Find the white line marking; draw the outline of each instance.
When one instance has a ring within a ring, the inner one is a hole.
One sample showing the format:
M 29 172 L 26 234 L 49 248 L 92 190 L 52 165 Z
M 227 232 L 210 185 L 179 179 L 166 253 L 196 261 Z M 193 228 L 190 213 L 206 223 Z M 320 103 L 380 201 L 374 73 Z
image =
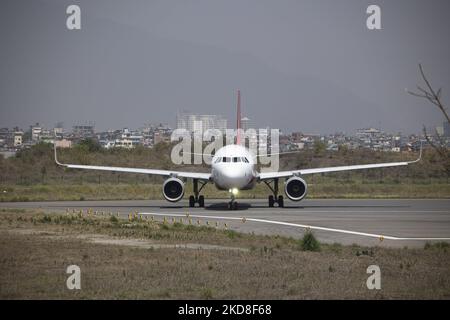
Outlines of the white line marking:
M 290 210 L 292 208 L 286 207 L 287 209 L 280 210 L 276 210 L 253 208 L 256 210 L 252 210 L 253 213 L 258 212 L 265 212 L 270 211 L 268 212 L 287 213 L 350 213 L 348 214 L 356 213 L 384 213 L 388 214 L 393 213 L 446 213 L 450 214 L 450 211 L 446 210 L 388 210 L 360 210 L 357 208 L 353 210 L 307 210 L 299 209 L 294 211 Z
M 148 213 L 142 212 L 141 214 L 145 215 L 164 216 L 184 217 L 203 218 L 217 219 L 228 220 L 241 220 L 257 222 L 264 223 L 281 225 L 312 229 L 333 232 L 356 235 L 369 237 L 381 239 L 394 240 L 446 240 L 450 240 L 450 237 L 439 237 L 435 238 L 431 237 L 399 237 L 377 234 L 367 233 L 355 231 L 323 227 L 293 223 L 286 222 L 254 218 L 238 217 L 220 216 L 198 215 L 175 213 Z

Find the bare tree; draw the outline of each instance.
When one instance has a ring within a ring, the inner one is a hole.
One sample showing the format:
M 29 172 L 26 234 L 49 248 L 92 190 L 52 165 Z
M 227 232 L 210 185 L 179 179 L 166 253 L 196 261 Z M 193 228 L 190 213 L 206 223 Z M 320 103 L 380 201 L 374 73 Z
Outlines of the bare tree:
M 414 96 L 424 98 L 426 99 L 434 105 L 441 111 L 448 123 L 450 123 L 450 118 L 448 113 L 441 100 L 441 87 L 436 91 L 434 90 L 429 81 L 425 75 L 421 64 L 419 64 L 419 68 L 422 78 L 426 85 L 425 89 L 418 85 L 417 88 L 418 92 L 414 92 L 407 90 L 408 93 Z M 440 135 L 436 131 L 437 142 L 432 141 L 427 133 L 426 127 L 423 125 L 423 130 L 425 137 L 427 141 L 439 154 L 442 158 L 443 157 L 447 162 L 446 168 L 449 173 L 449 169 L 448 160 L 450 159 L 450 153 L 447 147 L 445 142 Z

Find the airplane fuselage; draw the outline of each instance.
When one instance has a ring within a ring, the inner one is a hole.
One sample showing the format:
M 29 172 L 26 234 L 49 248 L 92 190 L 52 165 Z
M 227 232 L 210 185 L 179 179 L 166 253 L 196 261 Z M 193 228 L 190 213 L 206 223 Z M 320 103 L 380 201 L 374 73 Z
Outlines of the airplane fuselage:
M 231 190 L 233 189 L 244 190 L 253 188 L 257 179 L 257 172 L 255 168 L 254 156 L 250 153 L 248 149 L 240 145 L 227 145 L 218 150 L 212 159 L 211 166 L 212 181 L 219 190 Z

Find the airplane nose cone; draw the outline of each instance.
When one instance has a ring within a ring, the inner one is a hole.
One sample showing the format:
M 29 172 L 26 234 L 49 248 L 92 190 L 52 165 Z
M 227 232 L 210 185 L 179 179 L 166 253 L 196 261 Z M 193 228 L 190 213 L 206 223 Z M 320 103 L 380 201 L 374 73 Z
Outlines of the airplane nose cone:
M 229 188 L 242 188 L 246 186 L 248 182 L 249 178 L 247 173 L 246 175 L 246 171 L 240 168 L 236 168 L 235 170 L 227 170 L 224 172 L 222 172 L 223 178 L 225 180 L 226 184 Z
M 245 173 L 240 170 L 228 170 L 224 172 L 223 173 L 223 174 L 226 178 L 231 179 L 238 179 L 242 177 Z

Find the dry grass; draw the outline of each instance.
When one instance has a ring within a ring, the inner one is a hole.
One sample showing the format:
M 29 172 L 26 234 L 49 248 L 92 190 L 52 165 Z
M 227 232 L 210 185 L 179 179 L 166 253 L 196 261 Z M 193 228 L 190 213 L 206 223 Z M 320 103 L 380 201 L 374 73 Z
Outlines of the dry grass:
M 21 201 L 94 200 L 134 200 L 163 199 L 162 192 L 162 184 L 128 184 L 124 183 L 120 184 L 107 183 L 101 184 L 86 183 L 84 184 L 55 184 L 43 185 L 39 184 L 27 186 L 17 185 L 0 185 L 0 202 Z M 324 181 L 313 183 L 309 179 L 308 198 L 346 198 L 350 199 L 359 198 L 450 198 L 450 184 L 433 182 L 425 184 L 391 183 L 367 183 Z M 256 198 L 266 198 L 270 191 L 263 185 L 257 185 L 254 190 L 240 191 L 240 197 L 249 199 Z M 213 185 L 209 183 L 201 193 L 207 198 L 229 198 L 229 193 L 217 190 Z M 185 195 L 192 194 L 192 185 L 187 183 Z
M 303 251 L 298 240 L 276 236 L 259 236 L 206 227 L 200 227 L 135 220 L 131 222 L 107 217 L 85 217 L 58 215 L 49 215 L 21 210 L 4 210 L 0 216 L 0 299 L 48 298 L 87 299 L 136 299 L 218 298 L 243 299 L 320 299 L 324 298 L 351 299 L 429 298 L 434 299 L 450 299 L 450 278 L 448 266 L 450 262 L 450 248 L 446 244 L 428 245 L 423 249 L 362 248 L 357 246 L 346 246 L 321 244 L 320 252 Z M 67 277 L 65 270 L 71 264 L 80 265 L 82 290 L 69 291 L 65 285 Z M 382 273 L 382 289 L 371 291 L 366 288 L 367 267 L 373 264 L 379 265 Z M 170 248 L 176 244 L 197 244 L 204 245 L 203 249 Z M 229 248 L 216 249 L 205 245 L 216 245 Z M 105 239 L 101 244 L 91 239 Z M 136 244 L 145 243 L 152 246 L 141 246 Z

